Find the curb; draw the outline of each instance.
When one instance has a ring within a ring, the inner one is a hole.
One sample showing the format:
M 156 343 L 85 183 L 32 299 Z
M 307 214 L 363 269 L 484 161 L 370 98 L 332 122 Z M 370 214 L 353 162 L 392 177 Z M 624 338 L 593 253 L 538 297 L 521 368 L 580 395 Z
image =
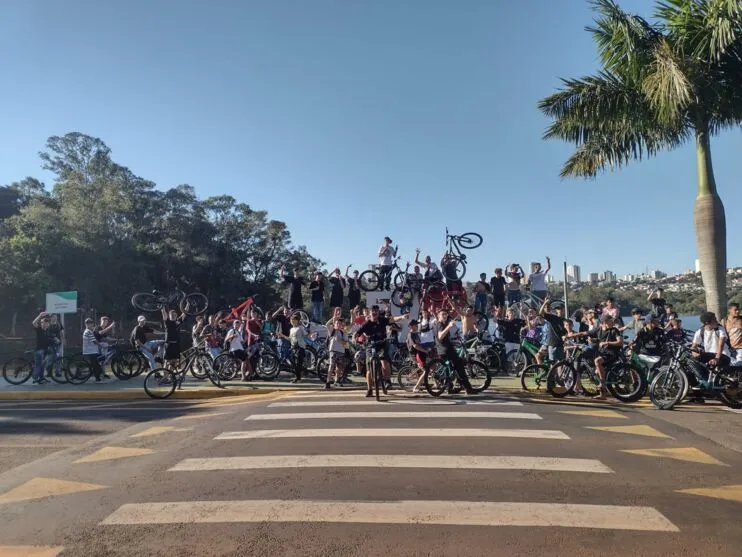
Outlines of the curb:
M 121 391 L 59 391 L 34 391 L 0 392 L 0 400 L 50 400 L 79 399 L 102 400 L 153 400 L 143 390 Z M 209 399 L 226 397 L 262 395 L 280 392 L 275 389 L 268 389 L 258 388 L 249 390 L 209 389 L 186 389 L 176 392 L 168 398 L 169 400 L 184 399 Z

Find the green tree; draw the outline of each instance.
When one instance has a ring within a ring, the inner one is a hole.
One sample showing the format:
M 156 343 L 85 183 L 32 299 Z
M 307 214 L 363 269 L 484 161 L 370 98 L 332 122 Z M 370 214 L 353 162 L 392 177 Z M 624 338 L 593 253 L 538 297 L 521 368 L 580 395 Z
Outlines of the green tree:
M 593 26 L 586 28 L 594 37 L 603 69 L 596 75 L 563 80 L 563 89 L 539 102 L 539 109 L 553 121 L 544 136 L 574 143 L 577 148 L 561 170 L 562 177 L 595 177 L 600 171 L 619 168 L 631 161 L 656 155 L 659 151 L 673 149 L 693 139 L 696 144 L 698 187 L 694 210 L 697 248 L 706 295 L 706 307 L 720 315 L 726 312 L 726 227 L 724 207 L 717 191 L 711 159 L 710 137 L 725 129 L 742 124 L 742 0 L 665 0 L 656 4 L 654 23 L 624 11 L 612 0 L 590 0 L 598 15 Z

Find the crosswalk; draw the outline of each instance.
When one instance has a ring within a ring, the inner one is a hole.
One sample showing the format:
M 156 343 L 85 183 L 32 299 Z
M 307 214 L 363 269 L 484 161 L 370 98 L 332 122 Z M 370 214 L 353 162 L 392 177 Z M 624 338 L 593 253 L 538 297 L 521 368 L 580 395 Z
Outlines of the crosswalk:
M 199 457 L 181 459 L 165 472 L 170 475 L 190 475 L 212 481 L 223 473 L 225 482 L 234 480 L 236 471 L 251 471 L 239 480 L 249 482 L 253 474 L 265 474 L 273 478 L 293 479 L 298 487 L 264 491 L 248 499 L 189 500 L 153 501 L 123 504 L 101 522 L 104 527 L 168 524 L 241 523 L 300 523 L 433 525 L 492 527 L 527 526 L 663 532 L 677 532 L 679 528 L 655 507 L 597 501 L 592 496 L 580 502 L 580 494 L 550 503 L 524 489 L 519 501 L 516 486 L 526 478 L 535 486 L 543 479 L 545 487 L 571 474 L 613 478 L 622 474 L 598 459 L 568 456 L 573 438 L 559 428 L 544 427 L 544 417 L 537 412 L 522 410 L 522 402 L 509 400 L 444 400 L 406 398 L 379 403 L 356 393 L 311 393 L 291 396 L 240 416 L 241 429 L 219 432 Z M 498 490 L 484 488 L 473 497 L 458 498 L 471 490 L 459 490 L 455 484 L 465 474 L 483 473 L 478 471 L 498 471 L 502 474 L 530 474 L 491 479 L 508 497 L 498 501 Z M 303 485 L 302 472 L 315 474 L 315 482 L 329 481 L 323 475 L 333 470 L 346 470 L 341 490 L 327 488 L 327 497 L 316 497 L 323 485 Z M 445 497 L 436 497 L 435 485 L 452 486 Z M 397 484 L 387 479 L 406 472 L 407 476 Z M 377 490 L 368 486 L 378 476 Z M 632 503 L 630 496 L 619 502 Z

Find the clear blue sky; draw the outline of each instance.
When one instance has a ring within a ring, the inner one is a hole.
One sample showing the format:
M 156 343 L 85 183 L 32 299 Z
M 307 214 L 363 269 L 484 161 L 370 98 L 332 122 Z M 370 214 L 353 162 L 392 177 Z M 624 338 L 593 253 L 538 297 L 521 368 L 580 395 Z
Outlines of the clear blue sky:
M 0 185 L 31 175 L 50 183 L 37 156 L 47 137 L 77 130 L 101 138 L 112 148 L 114 159 L 164 189 L 188 182 L 202 197 L 227 193 L 287 223 L 294 239 L 331 265 L 371 263 L 384 235 L 390 235 L 408 257 L 419 247 L 440 257 L 446 225 L 455 232 L 478 231 L 486 237 L 484 246 L 470 254 L 472 276 L 516 260 L 524 265 L 547 255 L 581 265 L 583 273 L 610 269 L 620 275 L 655 268 L 675 273 L 693 266 L 695 251 L 692 210 L 696 187 L 695 152 L 692 145 L 591 181 L 558 179 L 559 169 L 572 147 L 540 139 L 547 122 L 536 109 L 536 102 L 559 86 L 558 78 L 588 74 L 596 68 L 595 48 L 583 28 L 593 17 L 584 1 L 525 0 L 521 2 L 414 0 L 267 0 L 261 1 L 129 0 L 125 2 L 10 0 L 0 3 L 0 123 Z M 730 265 L 741 265 L 742 222 L 733 216 L 742 202 L 739 175 L 742 140 L 739 132 L 727 132 L 712 142 L 717 183 L 727 210 Z M 649 15 L 647 0 L 625 0 L 624 7 Z

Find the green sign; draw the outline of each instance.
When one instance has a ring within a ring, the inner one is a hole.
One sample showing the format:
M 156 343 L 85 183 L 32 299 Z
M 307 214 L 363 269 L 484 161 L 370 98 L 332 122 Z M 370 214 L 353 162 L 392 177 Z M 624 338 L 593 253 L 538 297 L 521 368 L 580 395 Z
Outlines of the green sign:
M 64 292 L 46 293 L 46 312 L 51 313 L 77 313 L 77 291 L 70 291 L 68 292 Z

